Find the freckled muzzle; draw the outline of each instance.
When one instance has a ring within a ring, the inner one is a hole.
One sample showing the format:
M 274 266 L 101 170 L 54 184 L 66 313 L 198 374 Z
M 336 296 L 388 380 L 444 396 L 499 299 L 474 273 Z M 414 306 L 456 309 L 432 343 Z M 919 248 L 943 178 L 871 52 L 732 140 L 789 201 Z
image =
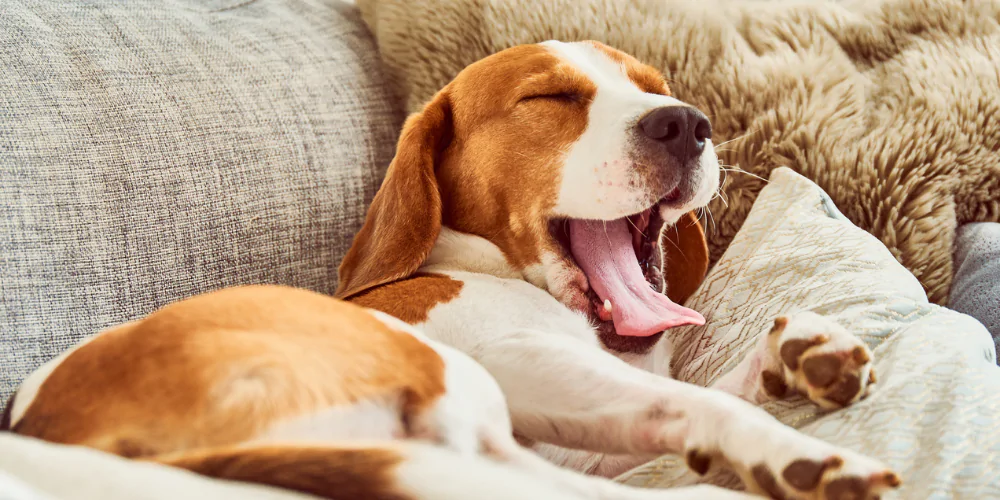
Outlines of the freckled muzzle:
M 637 172 L 651 194 L 672 206 L 678 206 L 691 200 L 697 192 L 699 183 L 703 181 L 701 169 L 702 158 L 712 134 L 712 127 L 707 117 L 697 109 L 689 106 L 676 105 L 656 108 L 648 112 L 637 120 L 630 143 L 629 157 L 636 166 Z

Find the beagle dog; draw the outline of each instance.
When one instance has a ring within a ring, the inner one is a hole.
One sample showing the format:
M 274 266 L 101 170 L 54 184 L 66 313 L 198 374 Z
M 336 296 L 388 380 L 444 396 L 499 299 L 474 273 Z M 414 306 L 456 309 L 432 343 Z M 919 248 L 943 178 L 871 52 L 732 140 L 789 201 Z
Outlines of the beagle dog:
M 772 497 L 833 500 L 874 499 L 901 484 L 898 476 L 875 459 L 796 432 L 754 405 L 796 392 L 825 408 L 841 408 L 862 399 L 873 387 L 872 356 L 863 342 L 829 319 L 808 312 L 779 317 L 751 354 L 709 389 L 670 379 L 671 327 L 705 323 L 701 314 L 680 305 L 704 278 L 709 263 L 704 235 L 692 211 L 707 204 L 719 189 L 719 168 L 706 115 L 674 98 L 660 72 L 598 42 L 548 42 L 509 48 L 469 66 L 405 123 L 395 158 L 340 269 L 336 298 L 278 286 L 252 286 L 220 290 L 173 303 L 138 321 L 109 329 L 44 365 L 25 380 L 9 406 L 2 426 L 18 433 L 60 443 L 85 445 L 128 457 L 171 465 L 214 477 L 267 484 L 330 498 L 355 499 L 537 498 L 598 499 L 741 498 L 747 494 L 706 486 L 665 490 L 634 489 L 606 479 L 662 454 L 680 454 L 698 474 L 717 466 L 735 471 L 751 493 Z

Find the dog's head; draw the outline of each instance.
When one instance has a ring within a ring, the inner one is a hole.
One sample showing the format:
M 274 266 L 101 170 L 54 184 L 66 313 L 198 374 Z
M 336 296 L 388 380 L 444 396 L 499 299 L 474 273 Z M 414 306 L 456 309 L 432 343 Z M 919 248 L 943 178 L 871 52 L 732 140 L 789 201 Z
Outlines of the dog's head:
M 704 321 L 697 313 L 675 305 L 657 292 L 666 289 L 674 300 L 683 300 L 703 278 L 707 265 L 707 250 L 702 229 L 690 212 L 707 204 L 718 188 L 719 166 L 711 141 L 711 123 L 700 111 L 672 97 L 662 74 L 621 52 L 595 42 L 566 43 L 548 42 L 511 48 L 470 65 L 405 123 L 396 155 L 360 231 L 340 267 L 339 297 L 347 298 L 371 288 L 412 275 L 429 255 L 442 226 L 485 238 L 497 246 L 525 279 L 547 290 L 565 305 L 591 315 L 609 347 L 621 339 L 651 339 L 668 327 Z M 661 274 L 661 229 L 666 226 L 668 270 Z

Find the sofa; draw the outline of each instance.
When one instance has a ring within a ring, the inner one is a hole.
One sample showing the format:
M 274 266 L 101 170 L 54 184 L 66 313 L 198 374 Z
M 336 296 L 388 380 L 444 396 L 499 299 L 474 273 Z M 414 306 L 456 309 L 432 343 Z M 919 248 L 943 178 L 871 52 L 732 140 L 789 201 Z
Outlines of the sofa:
M 253 283 L 286 284 L 331 294 L 336 286 L 337 268 L 391 159 L 405 108 L 386 76 L 376 42 L 353 3 L 334 0 L 162 0 L 37 2 L 30 0 L 7 0 L 0 16 L 0 274 L 0 401 L 7 399 L 24 377 L 77 341 L 111 325 L 135 319 L 177 299 L 220 287 Z M 93 451 L 0 435 L 0 498 L 29 499 L 70 498 L 306 498 L 301 495 L 260 487 L 224 483 L 149 464 L 137 464 Z M 966 313 L 996 327 L 996 307 L 981 298 L 997 291 L 997 280 L 977 271 L 995 261 L 977 256 L 993 250 L 1000 233 L 983 229 L 959 239 L 962 275 L 951 292 Z M 808 192 L 802 181 L 785 178 Z
M 26 375 L 80 339 L 116 323 L 138 318 L 171 301 L 215 288 L 250 283 L 277 283 L 332 293 L 336 286 L 337 268 L 392 157 L 403 114 L 386 87 L 375 43 L 353 4 L 337 1 L 158 0 L 37 2 L 33 0 L 9 0 L 0 9 L 0 330 L 0 404 Z M 181 471 L 144 473 L 134 468 L 134 481 L 100 485 L 85 479 L 118 474 L 113 456 L 94 460 L 21 440 L 0 443 L 0 471 L 0 498 L 278 498 L 274 492 L 248 494 L 246 488 L 200 489 L 176 477 Z M 28 482 L 20 496 L 3 480 Z M 36 462 L 50 467 L 17 469 Z

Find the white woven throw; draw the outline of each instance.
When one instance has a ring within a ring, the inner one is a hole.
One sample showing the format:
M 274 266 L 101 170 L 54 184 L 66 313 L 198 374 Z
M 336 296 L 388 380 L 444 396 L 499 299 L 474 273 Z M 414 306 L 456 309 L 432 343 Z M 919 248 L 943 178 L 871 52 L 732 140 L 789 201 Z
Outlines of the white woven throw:
M 671 335 L 680 336 L 674 360 L 675 378 L 706 386 L 737 364 L 778 315 L 805 309 L 832 316 L 874 348 L 879 388 L 870 398 L 847 409 L 827 414 L 801 398 L 767 404 L 765 408 L 784 422 L 814 436 L 880 458 L 902 475 L 905 484 L 894 498 L 933 499 L 1000 498 L 1000 367 L 995 366 L 993 342 L 985 328 L 973 318 L 928 303 L 919 282 L 895 260 L 880 242 L 845 219 L 818 186 L 788 168 L 776 169 L 731 246 L 687 305 L 705 314 L 708 325 L 679 329 Z M 700 482 L 677 457 L 664 457 L 619 477 L 625 483 L 654 487 L 667 487 Z M 738 487 L 738 481 L 729 474 L 715 474 L 703 481 Z

